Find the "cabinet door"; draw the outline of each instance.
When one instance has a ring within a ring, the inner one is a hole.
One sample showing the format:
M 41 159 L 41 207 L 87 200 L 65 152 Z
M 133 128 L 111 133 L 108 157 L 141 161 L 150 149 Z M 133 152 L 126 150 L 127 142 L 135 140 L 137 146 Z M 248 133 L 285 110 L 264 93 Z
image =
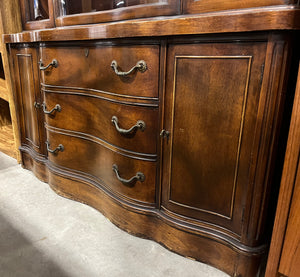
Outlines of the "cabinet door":
M 56 4 L 58 13 L 55 22 L 56 26 L 65 26 L 83 24 L 89 24 L 103 22 L 117 21 L 130 19 L 150 17 L 166 15 L 180 14 L 180 0 L 101 0 L 103 1 L 95 0 L 72 0 L 66 1 L 60 0 L 56 0 Z
M 42 103 L 41 99 L 39 78 L 38 57 L 38 50 L 35 48 L 26 47 L 18 49 L 15 48 L 11 49 L 11 54 L 13 61 L 17 105 L 19 120 L 21 131 L 21 147 L 28 146 L 37 152 L 43 154 L 45 150 L 43 122 L 43 117 L 40 103 Z
M 23 29 L 26 30 L 42 29 L 46 28 L 50 28 L 54 27 L 53 1 L 54 0 L 19 0 L 22 20 Z
M 221 227 L 237 238 L 241 237 L 243 213 L 249 179 L 249 170 L 251 159 L 260 93 L 262 74 L 266 51 L 266 42 L 233 42 L 231 43 L 208 43 L 169 45 L 167 60 L 167 83 L 165 100 L 166 104 L 164 127 L 170 133 L 169 137 L 164 139 L 165 149 L 163 155 L 163 179 L 162 184 L 163 190 L 162 203 L 163 209 L 171 212 L 170 214 L 197 224 L 201 221 Z

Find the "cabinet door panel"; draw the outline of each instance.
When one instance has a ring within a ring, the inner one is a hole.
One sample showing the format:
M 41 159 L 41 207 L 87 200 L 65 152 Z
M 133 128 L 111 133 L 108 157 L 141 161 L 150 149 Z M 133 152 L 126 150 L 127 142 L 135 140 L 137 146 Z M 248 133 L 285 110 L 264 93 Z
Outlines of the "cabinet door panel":
M 163 180 L 163 206 L 175 213 L 198 220 L 202 220 L 228 228 L 237 235 L 241 234 L 241 223 L 246 190 L 248 180 L 251 152 L 256 116 L 261 78 L 261 71 L 266 48 L 265 43 L 249 44 L 238 44 L 220 43 L 222 44 L 174 45 L 169 47 L 168 66 L 167 93 L 166 97 L 167 103 L 165 126 L 171 133 L 164 159 L 164 168 L 167 173 Z
M 41 103 L 39 87 L 39 80 L 37 50 L 32 48 L 25 48 L 20 50 L 12 49 L 14 63 L 16 88 L 19 114 L 21 129 L 21 139 L 22 145 L 26 144 L 38 152 L 43 153 L 44 149 L 43 141 L 43 130 L 41 121 L 42 117 L 41 112 L 35 104 Z

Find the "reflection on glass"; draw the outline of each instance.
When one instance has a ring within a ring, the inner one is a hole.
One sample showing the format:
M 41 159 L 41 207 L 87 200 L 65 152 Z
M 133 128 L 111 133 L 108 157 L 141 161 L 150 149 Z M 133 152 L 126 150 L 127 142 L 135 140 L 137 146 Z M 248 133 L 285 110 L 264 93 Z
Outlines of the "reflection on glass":
M 34 0 L 34 20 L 39 20 L 43 19 L 43 17 L 41 13 L 39 4 L 39 0 Z
M 59 5 L 60 13 L 61 16 L 91 12 L 103 11 L 115 9 L 123 7 L 127 7 L 134 6 L 149 4 L 164 3 L 168 0 L 57 0 Z
M 65 16 L 67 14 L 66 5 L 66 0 L 59 0 L 59 4 L 60 14 L 61 16 Z
M 113 8 L 119 8 L 127 6 L 126 5 L 125 0 L 114 0 Z
M 28 20 L 30 21 L 41 20 L 49 18 L 48 1 L 49 0 L 28 0 L 29 13 L 29 17 Z

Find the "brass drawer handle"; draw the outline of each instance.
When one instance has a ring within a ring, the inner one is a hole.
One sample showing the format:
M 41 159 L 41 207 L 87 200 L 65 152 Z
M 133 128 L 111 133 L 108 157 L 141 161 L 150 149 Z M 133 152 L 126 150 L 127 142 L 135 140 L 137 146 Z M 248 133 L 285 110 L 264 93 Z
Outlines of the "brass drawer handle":
M 141 60 L 137 62 L 137 64 L 128 71 L 126 72 L 118 71 L 118 65 L 116 61 L 114 59 L 111 64 L 111 66 L 115 73 L 119 76 L 126 76 L 130 74 L 135 70 L 137 70 L 143 73 L 144 72 L 147 70 L 147 65 L 145 61 Z
M 55 68 L 58 66 L 58 63 L 56 59 L 53 59 L 51 63 L 50 62 L 47 66 L 43 66 L 43 63 L 41 59 L 39 62 L 39 69 L 41 70 L 45 70 L 49 68 L 51 66 Z
M 49 148 L 50 144 L 47 140 L 46 143 L 45 141 L 47 147 L 47 151 L 53 154 L 55 154 L 60 151 L 61 152 L 65 151 L 64 150 L 64 146 L 61 144 L 53 150 Z
M 123 129 L 119 127 L 118 122 L 118 118 L 115 116 L 113 116 L 111 120 L 111 121 L 115 126 L 116 130 L 121 134 L 123 135 L 127 135 L 136 132 L 139 128 L 142 131 L 144 131 L 146 127 L 146 125 L 144 121 L 140 120 L 138 120 L 136 124 L 129 129 Z
M 52 110 L 48 111 L 46 109 L 46 104 L 44 103 L 42 104 L 43 108 L 43 112 L 46 114 L 53 114 L 55 111 L 60 112 L 61 112 L 61 106 L 58 104 L 56 104 L 54 108 Z
M 132 185 L 138 181 L 143 182 L 144 182 L 145 178 L 145 175 L 141 172 L 137 172 L 136 175 L 129 179 L 128 180 L 121 177 L 120 176 L 118 170 L 118 166 L 115 164 L 113 164 L 112 168 L 116 175 L 117 179 L 125 185 Z
M 165 138 L 169 138 L 170 132 L 163 129 L 160 133 L 160 137 Z
M 34 104 L 33 104 L 36 109 L 39 109 L 41 106 L 41 104 L 35 101 Z

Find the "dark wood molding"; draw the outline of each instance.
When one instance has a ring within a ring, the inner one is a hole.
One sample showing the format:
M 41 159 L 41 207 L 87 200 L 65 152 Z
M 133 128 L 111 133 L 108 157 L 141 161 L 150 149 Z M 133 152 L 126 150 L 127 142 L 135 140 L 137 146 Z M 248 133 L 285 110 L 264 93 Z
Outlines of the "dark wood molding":
M 281 183 L 274 226 L 266 271 L 266 277 L 270 277 L 277 276 L 279 270 L 280 261 L 285 237 L 286 230 L 291 206 L 293 194 L 296 183 L 296 176 L 299 175 L 299 164 L 300 142 L 300 71 L 300 67 L 299 65 L 298 82 L 294 102 L 289 134 L 282 177 Z
M 38 30 L 34 32 L 25 32 L 17 34 L 5 35 L 3 40 L 7 43 L 36 42 L 41 41 L 60 41 L 81 40 L 119 38 L 148 37 L 155 36 L 186 35 L 241 32 L 257 31 L 276 30 L 300 30 L 300 9 L 294 6 L 283 6 L 281 7 L 273 7 L 228 11 L 217 12 L 198 15 L 182 16 L 175 16 L 171 17 L 121 21 L 117 23 L 107 23 L 92 25 L 76 26 L 50 30 Z

